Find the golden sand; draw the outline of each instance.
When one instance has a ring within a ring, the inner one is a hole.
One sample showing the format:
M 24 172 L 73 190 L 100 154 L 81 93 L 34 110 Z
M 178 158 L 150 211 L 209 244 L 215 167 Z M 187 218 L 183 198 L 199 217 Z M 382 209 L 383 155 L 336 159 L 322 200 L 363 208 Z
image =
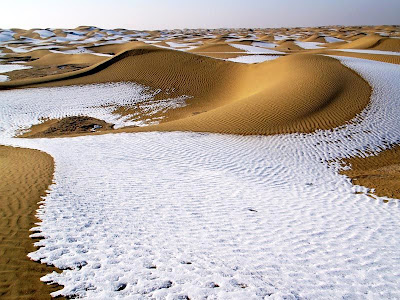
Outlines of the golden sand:
M 341 173 L 351 178 L 353 183 L 375 189 L 374 195 L 400 199 L 400 145 L 398 145 L 389 150 L 384 151 L 375 156 L 364 158 L 357 157 L 345 160 L 345 163 L 351 166 L 351 170 L 342 171 Z
M 52 81 L 45 83 L 44 79 L 28 81 L 18 81 L 2 84 L 10 85 L 42 83 L 36 86 L 56 86 L 105 82 L 131 81 L 155 88 L 166 90 L 175 89 L 176 96 L 185 95 L 193 96 L 186 107 L 170 111 L 165 117 L 165 121 L 159 125 L 143 128 L 123 129 L 124 131 L 175 130 L 213 132 L 236 134 L 269 134 L 299 132 L 311 132 L 317 129 L 329 129 L 340 125 L 352 118 L 368 104 L 370 93 L 369 85 L 352 71 L 335 59 L 318 55 L 302 54 L 291 55 L 259 64 L 251 65 L 239 64 L 183 52 L 157 48 L 152 46 L 144 46 L 123 53 L 95 67 L 73 72 L 74 76 L 65 75 L 53 76 Z
M 45 153 L 34 150 L 0 146 L 0 172 L 1 176 L 0 185 L 0 241 L 0 299 L 50 299 L 50 293 L 58 289 L 56 286 L 51 286 L 39 281 L 41 277 L 51 272 L 55 269 L 39 263 L 31 261 L 26 255 L 30 252 L 36 251 L 33 245 L 34 240 L 29 238 L 30 230 L 38 220 L 34 217 L 38 204 L 52 180 L 54 167 L 52 157 Z
M 311 132 L 317 129 L 330 129 L 343 124 L 357 114 L 368 104 L 371 90 L 368 84 L 353 71 L 345 67 L 337 60 L 319 54 L 350 56 L 399 64 L 400 56 L 367 54 L 336 51 L 333 49 L 369 49 L 389 51 L 400 51 L 400 39 L 377 36 L 376 31 L 383 31 L 393 36 L 399 36 L 397 27 L 384 26 L 380 27 L 334 27 L 335 33 L 325 28 L 249 30 L 219 30 L 214 37 L 203 37 L 201 33 L 192 35 L 204 44 L 187 52 L 159 48 L 137 41 L 97 46 L 93 43 L 83 44 L 85 48 L 98 53 L 113 54 L 112 58 L 87 54 L 68 54 L 53 53 L 48 50 L 38 50 L 25 53 L 14 53 L 3 46 L 2 53 L 8 53 L 7 59 L 26 59 L 33 69 L 10 72 L 11 81 L 0 83 L 0 89 L 27 87 L 44 87 L 126 81 L 136 82 L 155 89 L 174 90 L 168 97 L 187 95 L 193 97 L 187 100 L 188 106 L 168 111 L 161 124 L 155 126 L 126 128 L 114 130 L 104 125 L 105 131 L 93 133 L 86 130 L 70 130 L 75 119 L 51 120 L 33 128 L 30 137 L 91 134 L 103 134 L 108 132 L 167 131 L 194 131 L 250 135 L 255 134 L 263 135 L 298 132 Z M 39 200 L 52 180 L 53 162 L 51 157 L 38 151 L 0 146 L 0 170 L 3 178 L 0 184 L 0 194 L 3 199 L 0 204 L 2 235 L 0 263 L 2 270 L 1 275 L 0 297 L 15 299 L 46 299 L 53 288 L 39 282 L 39 278 L 53 269 L 29 260 L 25 255 L 34 250 L 28 231 L 35 221 L 34 214 Z M 355 183 L 376 188 L 376 194 L 392 197 L 400 197 L 399 163 L 399 146 L 367 159 L 355 158 L 346 161 L 353 167 L 344 173 L 353 179 Z M 240 64 L 216 59 L 248 55 L 245 51 L 232 47 L 226 41 L 233 32 L 241 35 L 243 39 L 235 43 L 250 45 L 253 40 L 273 42 L 277 44 L 276 50 L 285 51 L 288 55 L 275 60 L 253 65 Z M 309 31 L 297 40 L 326 43 L 323 35 L 335 36 L 346 41 L 326 44 L 327 49 L 305 50 L 295 44 L 293 38 L 274 42 L 274 35 L 292 35 L 302 31 Z M 41 38 L 32 30 L 16 30 L 18 36 Z M 159 38 L 161 31 L 148 31 L 150 39 Z M 173 38 L 166 41 L 188 44 L 192 42 Z M 54 30 L 58 36 L 67 36 L 63 30 Z M 86 37 L 94 36 L 100 29 L 94 29 Z M 133 113 L 122 108 L 117 113 Z M 161 92 L 157 97 L 161 99 L 168 96 Z M 66 42 L 64 50 L 73 49 Z M 79 27 L 75 30 L 84 30 L 90 27 Z M 164 41 L 157 44 L 170 47 Z M 88 124 L 80 119 L 79 124 Z

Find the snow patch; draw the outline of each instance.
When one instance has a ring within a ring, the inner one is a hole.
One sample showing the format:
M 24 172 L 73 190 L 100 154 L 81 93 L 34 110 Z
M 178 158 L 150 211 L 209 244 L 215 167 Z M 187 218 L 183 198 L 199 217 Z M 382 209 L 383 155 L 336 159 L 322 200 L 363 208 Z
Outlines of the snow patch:
M 240 56 L 233 58 L 226 59 L 227 61 L 231 61 L 233 62 L 250 64 L 259 63 L 266 61 L 273 60 L 278 58 L 282 56 L 266 55 L 248 55 L 246 56 Z
M 324 43 L 314 42 L 305 42 L 295 41 L 294 43 L 298 46 L 304 49 L 310 50 L 313 49 L 319 49 L 323 48 Z
M 377 50 L 361 49 L 330 49 L 333 51 L 339 51 L 355 53 L 372 54 L 387 55 L 391 55 L 400 56 L 400 52 L 386 51 Z
M 0 73 L 4 73 L 11 72 L 17 70 L 29 69 L 33 67 L 30 66 L 28 66 L 13 64 L 6 64 L 4 65 L 0 64 Z
M 228 44 L 231 46 L 245 51 L 250 54 L 286 54 L 283 52 L 277 51 L 275 50 L 267 49 L 259 47 L 251 46 L 247 45 L 235 44 Z

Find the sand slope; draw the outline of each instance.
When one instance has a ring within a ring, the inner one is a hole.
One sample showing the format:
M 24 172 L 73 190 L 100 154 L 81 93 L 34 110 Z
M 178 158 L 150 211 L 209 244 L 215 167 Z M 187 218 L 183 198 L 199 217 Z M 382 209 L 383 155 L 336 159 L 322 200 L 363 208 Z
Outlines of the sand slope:
M 188 53 L 145 46 L 128 51 L 92 67 L 66 75 L 50 77 L 46 80 L 57 80 L 37 86 L 54 86 L 122 81 L 131 81 L 156 88 L 172 91 L 171 96 L 187 95 L 192 96 L 187 107 L 171 111 L 163 123 L 155 127 L 150 127 L 139 130 L 182 130 L 216 132 L 240 134 L 270 134 L 286 132 L 310 132 L 315 130 L 332 128 L 342 124 L 353 117 L 365 107 L 369 100 L 370 90 L 368 84 L 352 71 L 346 68 L 334 59 L 317 55 L 302 54 L 294 55 L 255 65 L 246 65 L 217 60 Z M 0 85 L 7 86 L 45 82 L 46 79 L 5 83 Z
M 395 51 L 400 52 L 400 39 L 388 38 L 377 35 L 367 35 L 369 36 L 362 37 L 340 47 L 340 48 L 345 49 L 370 49 L 388 51 Z
M 375 156 L 371 156 L 366 158 L 355 157 L 350 159 L 346 159 L 345 162 L 351 166 L 351 169 L 342 171 L 342 174 L 349 176 L 352 180 L 353 184 L 360 185 L 375 189 L 375 195 L 400 199 L 400 188 L 399 184 L 400 170 L 400 146 L 396 146 L 391 149 L 384 151 Z
M 0 276 L 1 283 L 0 292 L 0 298 L 5 299 L 50 299 L 49 294 L 58 289 L 40 282 L 40 278 L 55 269 L 32 261 L 27 257 L 28 253 L 34 251 L 33 240 L 29 238 L 30 230 L 38 220 L 34 217 L 38 204 L 52 180 L 53 168 L 53 158 L 47 154 L 34 150 L 16 148 L 0 146 L 0 172 L 1 176 L 0 185 Z

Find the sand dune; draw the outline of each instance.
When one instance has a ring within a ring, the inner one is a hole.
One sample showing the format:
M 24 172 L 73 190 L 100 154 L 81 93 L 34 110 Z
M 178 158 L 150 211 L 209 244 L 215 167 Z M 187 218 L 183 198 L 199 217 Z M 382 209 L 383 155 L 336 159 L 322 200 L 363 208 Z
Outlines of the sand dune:
M 59 289 L 39 281 L 41 277 L 55 269 L 32 261 L 27 257 L 27 253 L 34 251 L 33 240 L 29 238 L 30 230 L 38 220 L 34 217 L 38 204 L 52 180 L 53 170 L 53 158 L 47 154 L 34 150 L 16 148 L 0 146 L 0 173 L 2 178 L 0 182 L 0 261 L 0 277 L 1 281 L 0 298 L 9 299 L 50 299 L 50 293 Z
M 346 49 L 371 49 L 387 51 L 394 51 L 399 52 L 400 50 L 400 39 L 388 38 L 377 35 L 370 35 L 357 39 L 352 42 L 342 46 L 339 48 Z
M 192 96 L 187 107 L 175 110 L 169 113 L 164 123 L 154 127 L 143 128 L 139 130 L 183 130 L 217 132 L 240 134 L 270 134 L 286 132 L 310 132 L 315 130 L 332 128 L 344 123 L 363 109 L 368 102 L 370 91 L 369 85 L 351 71 L 342 66 L 339 62 L 331 58 L 313 55 L 299 54 L 281 58 L 277 60 L 251 66 L 232 63 L 186 53 L 147 46 L 125 52 L 94 67 L 75 72 L 73 76 L 54 76 L 53 81 L 38 86 L 55 86 L 104 82 L 131 81 L 163 90 L 174 90 L 173 96 L 187 95 Z M 41 83 L 40 81 L 22 81 L 11 83 L 2 83 L 3 87 L 9 85 Z
M 129 127 L 113 130 L 108 123 L 103 132 L 92 132 L 86 128 L 68 131 L 71 126 L 70 119 L 48 121 L 35 128 L 31 136 L 35 137 L 149 131 L 187 131 L 221 133 L 245 135 L 266 135 L 301 132 L 313 132 L 319 129 L 331 129 L 344 124 L 363 110 L 370 101 L 371 87 L 357 73 L 341 64 L 338 60 L 322 55 L 333 55 L 364 58 L 400 65 L 400 56 L 336 51 L 334 49 L 363 49 L 400 52 L 400 39 L 396 39 L 398 28 L 392 26 L 370 27 L 335 27 L 333 32 L 327 28 L 312 28 L 236 30 L 226 29 L 210 30 L 180 30 L 139 32 L 120 29 L 106 30 L 89 26 L 81 26 L 72 30 L 12 29 L 14 36 L 1 47 L 1 58 L 10 63 L 26 59 L 26 65 L 35 67 L 28 70 L 8 73 L 12 81 L 0 83 L 0 89 L 31 87 L 50 87 L 93 84 L 112 82 L 135 82 L 150 88 L 149 92 L 160 91 L 151 99 L 154 103 L 172 98 L 187 97 L 185 104 L 170 110 L 157 112 L 152 116 L 160 119 L 160 124 L 144 127 Z M 0 296 L 21 297 L 22 292 L 38 298 L 54 289 L 37 284 L 37 277 L 49 270 L 40 265 L 31 267 L 29 261 L 20 263 L 28 251 L 32 251 L 27 229 L 31 228 L 36 203 L 51 180 L 52 164 L 51 158 L 40 152 L 0 147 L 1 172 L 7 175 L 0 184 L 1 189 L 7 189 L 7 204 L 0 207 L 0 211 L 7 217 L 3 225 L 4 241 L 10 232 L 14 240 L 1 247 L 3 263 L 13 275 L 4 279 L 4 285 L 0 291 Z M 345 162 L 352 164 L 352 170 L 344 172 L 359 184 L 377 188 L 377 194 L 398 198 L 398 147 L 374 157 L 351 159 Z M 230 43 L 247 46 L 254 46 L 253 41 L 268 41 L 279 45 L 273 50 L 284 51 L 288 54 L 274 60 L 252 65 L 248 65 L 221 60 L 247 55 L 246 51 L 229 45 Z M 58 51 L 75 51 L 81 48 L 95 53 L 73 54 L 54 53 L 48 49 L 32 50 L 35 46 L 45 47 L 53 44 Z M 115 112 L 123 115 L 142 114 L 141 109 L 121 106 Z M 197 45 L 195 49 L 180 51 L 172 49 L 174 44 Z M 322 45 L 328 49 L 303 49 L 300 43 L 310 43 L 305 45 Z M 170 49 L 159 48 L 146 44 L 155 42 Z M 20 80 L 17 72 L 25 72 L 29 77 Z M 29 191 L 22 189 L 23 185 L 37 187 Z M 85 126 L 93 123 L 93 119 L 85 120 Z M 94 54 L 110 54 L 114 57 L 98 56 Z M 328 36 L 345 40 L 336 42 Z M 53 39 L 52 32 L 59 40 Z M 4 35 L 9 38 L 10 32 Z M 51 73 L 55 74 L 38 78 Z

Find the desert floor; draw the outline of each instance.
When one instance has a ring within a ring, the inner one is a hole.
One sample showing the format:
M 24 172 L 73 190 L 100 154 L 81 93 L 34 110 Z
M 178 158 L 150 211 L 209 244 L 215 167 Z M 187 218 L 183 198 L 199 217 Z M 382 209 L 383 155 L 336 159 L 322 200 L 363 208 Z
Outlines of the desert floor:
M 400 189 L 400 28 L 395 26 L 141 31 L 83 26 L 73 29 L 0 29 L 0 222 L 2 229 L 0 235 L 0 297 L 12 299 L 47 299 L 51 297 L 191 299 L 274 298 L 400 298 L 400 212 L 398 201 Z

